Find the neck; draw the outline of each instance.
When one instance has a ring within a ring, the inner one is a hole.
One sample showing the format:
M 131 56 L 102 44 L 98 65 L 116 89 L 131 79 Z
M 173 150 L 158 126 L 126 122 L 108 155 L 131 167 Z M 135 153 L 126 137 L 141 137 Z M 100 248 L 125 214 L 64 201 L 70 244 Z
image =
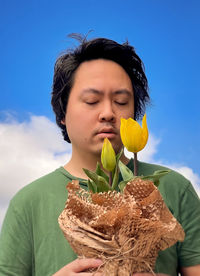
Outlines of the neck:
M 76 177 L 86 179 L 88 178 L 85 173 L 84 174 L 83 168 L 85 168 L 92 171 L 95 171 L 97 162 L 101 163 L 101 158 L 100 154 L 98 154 L 94 155 L 94 153 L 90 154 L 91 153 L 82 153 L 81 155 L 79 151 L 78 153 L 74 150 L 72 150 L 72 156 L 70 160 L 64 167 L 69 173 Z M 120 159 L 123 163 L 127 164 L 129 160 L 129 159 L 125 157 L 124 153 L 123 153 Z

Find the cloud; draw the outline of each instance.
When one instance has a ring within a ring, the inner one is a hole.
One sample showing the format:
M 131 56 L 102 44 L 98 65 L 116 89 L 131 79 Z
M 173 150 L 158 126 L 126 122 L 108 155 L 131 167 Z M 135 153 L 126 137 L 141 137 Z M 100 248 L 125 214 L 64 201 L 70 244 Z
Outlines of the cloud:
M 9 114 L 4 121 L 0 123 L 0 174 L 1 178 L 0 189 L 0 228 L 7 208 L 10 200 L 15 193 L 21 188 L 37 178 L 65 164 L 69 160 L 71 152 L 71 146 L 65 142 L 64 142 L 58 127 L 47 118 L 43 116 L 34 116 L 30 115 L 27 121 L 19 122 L 12 116 Z M 161 162 L 156 162 L 155 157 L 158 146 L 161 142 L 157 137 L 150 133 L 149 141 L 146 147 L 139 155 L 139 159 L 145 162 L 159 163 L 180 172 L 187 178 L 191 180 L 199 195 L 200 195 L 200 177 L 191 168 L 180 166 L 177 164 L 165 164 Z M 130 157 L 130 153 L 126 152 L 126 155 Z
M 0 123 L 0 177 L 0 228 L 5 211 L 12 196 L 21 188 L 35 179 L 49 172 L 66 163 L 69 159 L 71 150 L 71 146 L 64 142 L 59 130 L 56 125 L 47 118 L 43 116 L 30 116 L 28 121 L 23 122 L 19 122 L 12 117 L 7 116 L 6 120 Z

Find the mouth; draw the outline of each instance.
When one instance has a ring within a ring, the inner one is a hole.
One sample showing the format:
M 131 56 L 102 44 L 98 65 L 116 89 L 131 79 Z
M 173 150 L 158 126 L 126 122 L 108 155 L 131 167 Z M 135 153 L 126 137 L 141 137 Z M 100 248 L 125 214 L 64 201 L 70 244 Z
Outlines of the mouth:
M 108 138 L 111 139 L 116 137 L 117 133 L 113 128 L 105 128 L 101 129 L 101 130 L 97 132 L 98 137 L 104 138 Z

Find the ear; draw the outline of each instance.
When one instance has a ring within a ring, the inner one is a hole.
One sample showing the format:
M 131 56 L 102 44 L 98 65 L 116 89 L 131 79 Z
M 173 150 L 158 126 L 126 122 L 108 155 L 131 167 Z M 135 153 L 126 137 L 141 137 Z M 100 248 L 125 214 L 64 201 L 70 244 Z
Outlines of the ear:
M 62 126 L 63 125 L 65 125 L 65 120 L 63 118 L 61 121 Z

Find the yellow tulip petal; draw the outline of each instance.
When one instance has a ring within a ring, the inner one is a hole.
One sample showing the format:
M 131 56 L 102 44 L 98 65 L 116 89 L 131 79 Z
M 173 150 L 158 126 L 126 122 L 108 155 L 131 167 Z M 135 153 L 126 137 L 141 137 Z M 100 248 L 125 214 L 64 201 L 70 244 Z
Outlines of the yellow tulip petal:
M 146 118 L 146 114 L 145 114 L 142 121 L 142 126 L 143 134 L 146 140 L 147 138 L 148 140 L 148 131 Z
M 127 149 L 128 151 L 136 153 L 137 152 L 141 151 L 145 146 L 147 142 L 148 138 L 148 131 L 146 119 L 146 114 L 145 114 L 142 121 L 142 127 L 140 126 L 138 122 L 137 122 L 131 118 L 127 119 L 121 119 L 121 124 L 120 131 L 122 142 Z
M 145 114 L 142 121 L 142 133 L 143 141 L 142 150 L 144 148 L 148 140 L 148 131 L 146 118 L 146 114 Z
M 128 150 L 132 152 L 137 152 L 141 142 L 141 137 L 142 131 L 140 125 L 134 120 L 130 118 L 129 120 L 128 118 L 127 129 L 127 134 L 129 138 L 128 147 L 129 148 Z
M 105 138 L 104 141 L 101 154 L 101 161 L 104 168 L 105 169 L 110 172 L 114 170 L 116 163 L 116 159 L 115 152 L 112 146 L 112 145 L 108 139 L 109 138 Z
M 123 145 L 126 145 L 127 144 L 127 140 L 126 137 L 127 139 L 126 130 L 127 120 L 123 118 L 121 118 L 120 133 L 121 138 Z

